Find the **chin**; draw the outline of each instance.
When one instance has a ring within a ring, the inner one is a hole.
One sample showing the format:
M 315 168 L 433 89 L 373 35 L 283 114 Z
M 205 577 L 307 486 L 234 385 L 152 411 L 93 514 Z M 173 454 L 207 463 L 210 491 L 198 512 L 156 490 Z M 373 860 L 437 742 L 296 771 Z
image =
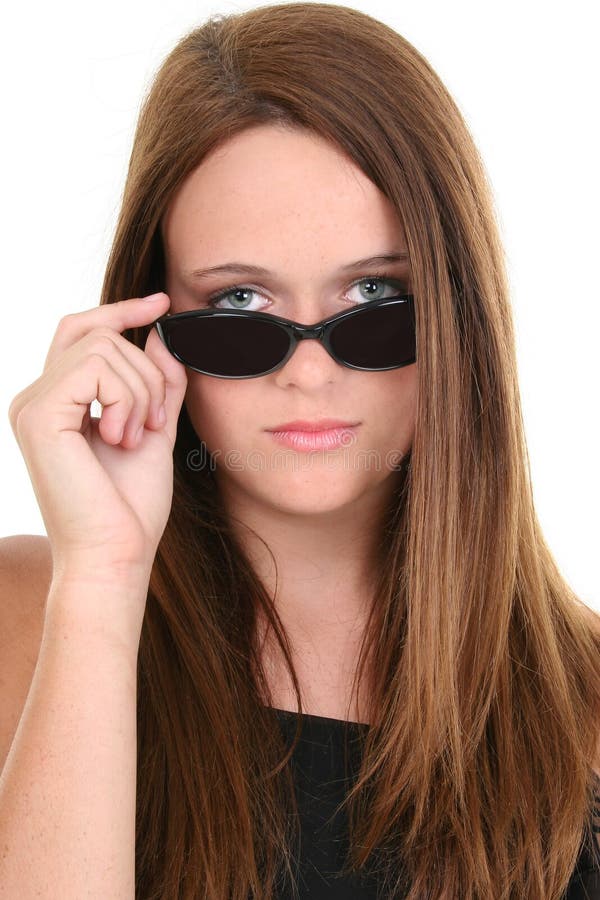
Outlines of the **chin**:
M 271 498 L 270 503 L 273 509 L 286 514 L 298 516 L 327 516 L 344 510 L 357 498 L 348 496 L 344 499 L 329 498 L 305 496 L 296 498 L 278 495 Z
M 315 466 L 312 470 L 304 471 L 262 472 L 256 477 L 239 477 L 235 479 L 236 486 L 231 485 L 234 492 L 241 488 L 246 495 L 254 497 L 257 502 L 291 514 L 306 515 L 327 514 L 346 507 L 359 499 L 370 486 L 362 473 L 321 469 Z

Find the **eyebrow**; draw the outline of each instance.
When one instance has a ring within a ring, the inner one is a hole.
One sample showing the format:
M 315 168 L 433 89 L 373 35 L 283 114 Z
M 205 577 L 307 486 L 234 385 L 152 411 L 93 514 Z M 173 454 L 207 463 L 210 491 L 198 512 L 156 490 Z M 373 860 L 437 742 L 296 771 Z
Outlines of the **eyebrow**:
M 220 265 L 202 269 L 196 269 L 185 274 L 193 278 L 201 279 L 217 273 L 244 273 L 249 275 L 266 276 L 273 274 L 267 268 L 241 262 L 229 262 Z M 365 258 L 340 267 L 339 272 L 349 272 L 361 269 L 372 265 L 384 263 L 409 262 L 408 252 L 404 251 L 395 252 L 385 253 Z

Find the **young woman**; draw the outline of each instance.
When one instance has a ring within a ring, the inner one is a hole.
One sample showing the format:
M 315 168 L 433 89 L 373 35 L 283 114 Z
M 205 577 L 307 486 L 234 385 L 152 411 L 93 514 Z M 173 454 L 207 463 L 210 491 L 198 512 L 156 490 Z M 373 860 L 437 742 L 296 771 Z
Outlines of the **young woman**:
M 9 415 L 43 513 L 49 540 L 28 557 L 15 538 L 4 539 L 3 633 L 15 636 L 25 608 L 32 623 L 2 674 L 4 750 L 0 798 L 0 883 L 6 896 L 237 900 L 277 897 L 542 900 L 600 896 L 600 855 L 593 832 L 600 740 L 600 622 L 562 579 L 534 511 L 516 373 L 514 334 L 503 254 L 484 168 L 458 108 L 429 64 L 402 36 L 362 12 L 336 5 L 293 3 L 211 19 L 185 36 L 163 63 L 141 111 L 119 219 L 99 306 L 60 320 L 41 376 L 13 399 Z M 37 664 L 24 679 L 23 641 Z M 103 408 L 99 419 L 89 414 L 95 398 Z

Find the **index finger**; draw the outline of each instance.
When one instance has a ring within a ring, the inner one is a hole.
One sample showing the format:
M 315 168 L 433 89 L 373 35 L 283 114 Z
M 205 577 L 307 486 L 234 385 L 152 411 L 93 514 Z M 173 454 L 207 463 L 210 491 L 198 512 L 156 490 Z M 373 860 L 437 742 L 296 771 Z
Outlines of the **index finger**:
M 170 303 L 170 299 L 164 291 L 141 298 L 133 298 L 102 304 L 84 311 L 68 314 L 60 319 L 45 361 L 44 368 L 51 364 L 55 358 L 96 327 L 109 327 L 120 333 L 129 328 L 149 324 L 164 314 Z

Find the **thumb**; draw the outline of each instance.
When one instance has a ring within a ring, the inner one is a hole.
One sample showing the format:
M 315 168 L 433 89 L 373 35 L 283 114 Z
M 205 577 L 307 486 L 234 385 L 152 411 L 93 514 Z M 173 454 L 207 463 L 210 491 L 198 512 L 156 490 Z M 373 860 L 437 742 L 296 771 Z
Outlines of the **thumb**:
M 171 442 L 171 446 L 174 446 L 177 432 L 177 422 L 186 391 L 188 379 L 186 367 L 172 355 L 160 338 L 156 329 L 152 327 L 146 340 L 144 351 L 163 373 L 165 377 L 165 407 L 167 418 L 164 428 Z

